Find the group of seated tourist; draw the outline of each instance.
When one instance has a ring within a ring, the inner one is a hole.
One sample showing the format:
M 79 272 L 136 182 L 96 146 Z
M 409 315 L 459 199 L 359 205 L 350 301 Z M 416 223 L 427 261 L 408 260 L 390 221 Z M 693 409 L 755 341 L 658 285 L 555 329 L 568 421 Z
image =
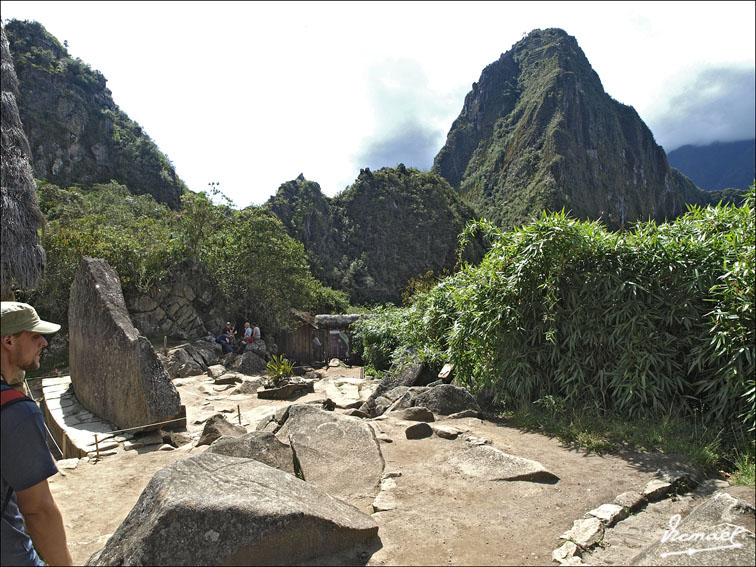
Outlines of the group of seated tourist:
M 221 345 L 224 355 L 230 352 L 243 353 L 248 345 L 260 340 L 261 335 L 259 327 L 253 322 L 245 322 L 242 336 L 237 339 L 235 327 L 230 322 L 226 322 L 221 332 L 216 338 L 216 342 Z

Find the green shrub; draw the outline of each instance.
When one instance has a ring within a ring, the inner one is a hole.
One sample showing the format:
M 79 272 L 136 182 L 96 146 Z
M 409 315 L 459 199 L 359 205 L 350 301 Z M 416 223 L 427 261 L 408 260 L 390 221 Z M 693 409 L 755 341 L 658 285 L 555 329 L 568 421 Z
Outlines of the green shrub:
M 456 365 L 456 379 L 477 392 L 488 391 L 501 407 L 526 407 L 536 400 L 563 399 L 564 403 L 633 418 L 660 415 L 672 409 L 684 415 L 700 411 L 709 422 L 725 423 L 736 417 L 753 430 L 755 357 L 754 302 L 754 189 L 742 206 L 694 207 L 674 223 L 638 223 L 631 232 L 612 233 L 596 222 L 580 222 L 562 213 L 543 214 L 540 219 L 511 232 L 502 232 L 483 220 L 469 226 L 461 241 L 482 232 L 492 248 L 479 266 L 468 266 L 416 299 L 411 307 L 380 314 L 386 320 L 366 322 L 362 335 L 366 358 L 372 362 L 388 359 L 405 345 L 414 345 L 431 358 L 441 358 Z

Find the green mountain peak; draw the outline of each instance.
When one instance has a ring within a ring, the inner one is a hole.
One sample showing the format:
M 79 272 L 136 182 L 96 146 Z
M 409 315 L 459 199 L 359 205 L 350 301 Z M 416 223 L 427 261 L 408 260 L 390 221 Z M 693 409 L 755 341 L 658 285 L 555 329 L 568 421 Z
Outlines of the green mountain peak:
M 509 228 L 526 222 L 541 210 L 566 210 L 579 218 L 601 219 L 612 229 L 638 219 L 671 219 L 684 212 L 686 203 L 706 203 L 712 199 L 680 173 L 670 168 L 664 152 L 634 109 L 610 98 L 574 37 L 559 29 L 534 30 L 484 69 L 479 80 L 467 95 L 461 113 L 453 124 L 444 146 L 436 156 L 432 170 L 443 176 L 478 213 L 504 228 Z

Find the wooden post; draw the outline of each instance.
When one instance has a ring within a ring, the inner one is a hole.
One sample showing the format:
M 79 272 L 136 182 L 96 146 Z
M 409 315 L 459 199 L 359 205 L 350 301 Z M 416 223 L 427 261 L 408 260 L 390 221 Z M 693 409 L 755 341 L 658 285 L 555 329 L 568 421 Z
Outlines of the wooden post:
M 237 405 L 237 413 L 238 417 L 239 425 L 241 425 L 241 418 L 240 411 L 240 407 L 241 406 Z
M 167 336 L 164 336 L 163 345 L 164 349 L 164 353 L 167 357 Z
M 99 435 L 95 434 L 96 456 L 97 460 L 101 459 L 100 458 L 99 444 L 98 440 L 98 436 Z

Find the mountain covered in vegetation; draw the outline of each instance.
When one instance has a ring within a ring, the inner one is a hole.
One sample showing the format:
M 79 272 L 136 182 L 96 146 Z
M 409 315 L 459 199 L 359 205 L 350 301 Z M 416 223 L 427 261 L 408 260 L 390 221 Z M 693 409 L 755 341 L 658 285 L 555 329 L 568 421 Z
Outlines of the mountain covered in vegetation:
M 683 173 L 692 180 L 700 187 L 706 190 L 719 190 L 731 188 L 740 189 L 747 189 L 753 182 L 756 175 L 756 139 L 723 143 L 715 143 L 702 146 L 686 145 L 667 153 L 669 164 Z
M 559 29 L 534 30 L 485 69 L 466 97 L 461 113 L 452 125 L 445 144 L 434 160 L 433 171 L 443 176 L 478 213 L 504 228 L 510 228 L 527 221 L 541 210 L 566 210 L 578 218 L 602 220 L 608 227 L 617 228 L 639 219 L 669 220 L 685 212 L 686 204 L 716 202 L 719 196 L 706 194 L 681 173 L 669 167 L 665 153 L 634 109 L 610 98 L 574 37 Z
M 353 185 L 332 199 L 323 194 L 318 184 L 303 177 L 284 183 L 266 205 L 279 217 L 290 235 L 304 244 L 313 274 L 331 287 L 346 291 L 355 303 L 374 303 L 398 300 L 411 279 L 432 272 L 437 275 L 454 268 L 457 262 L 457 239 L 467 223 L 475 216 L 446 181 L 437 174 L 419 171 L 401 164 L 395 168 L 383 168 L 374 172 L 364 168 Z M 466 252 L 466 260 L 480 259 L 483 248 L 476 242 Z
M 185 186 L 168 159 L 137 123 L 130 119 L 114 102 L 104 76 L 79 59 L 71 57 L 64 46 L 38 22 L 10 20 L 5 27 L 19 83 L 18 109 L 31 149 L 35 177 L 63 187 L 77 184 L 85 186 L 117 180 L 135 194 L 150 194 L 158 201 L 176 208 Z

